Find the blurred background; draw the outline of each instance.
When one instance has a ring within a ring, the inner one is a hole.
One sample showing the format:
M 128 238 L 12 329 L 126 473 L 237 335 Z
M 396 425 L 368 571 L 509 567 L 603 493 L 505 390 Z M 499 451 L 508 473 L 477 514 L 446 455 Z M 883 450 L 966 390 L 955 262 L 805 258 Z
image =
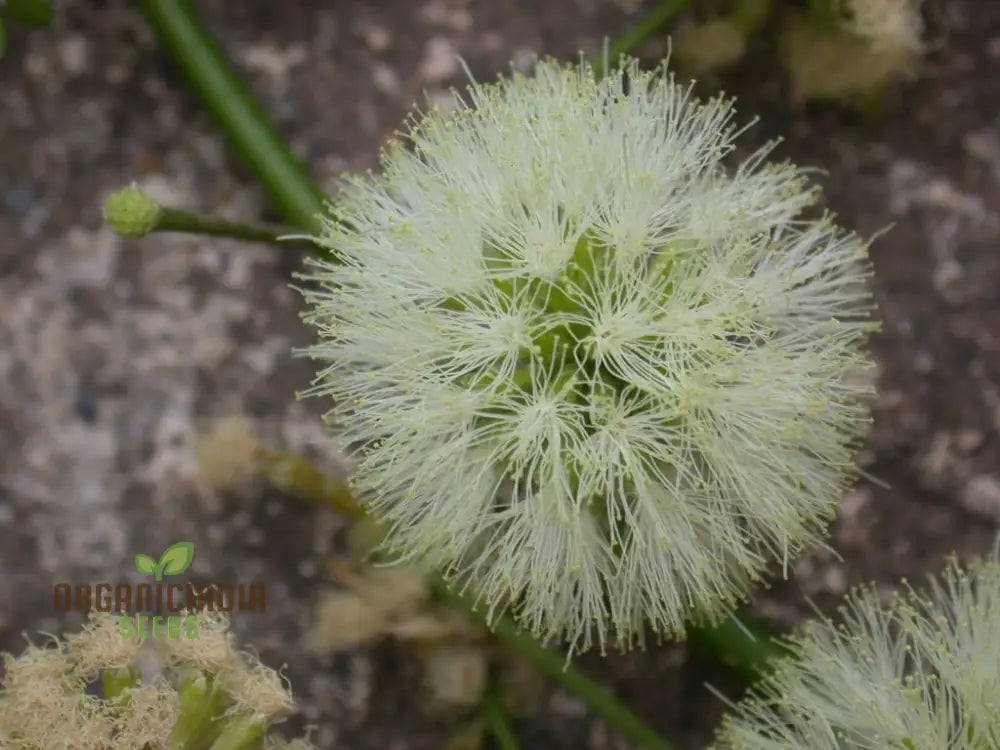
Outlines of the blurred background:
M 54 582 L 138 581 L 133 558 L 138 552 L 154 556 L 178 539 L 196 543 L 192 576 L 208 581 L 264 581 L 268 588 L 267 612 L 235 615 L 232 628 L 272 666 L 284 664 L 300 706 L 289 727 L 317 726 L 313 739 L 322 748 L 441 748 L 461 717 L 421 706 L 423 671 L 405 644 L 385 642 L 336 654 L 311 655 L 302 648 L 330 577 L 326 560 L 344 546 L 344 520 L 258 482 L 222 483 L 205 467 L 204 437 L 215 420 L 234 414 L 265 445 L 299 450 L 333 473 L 345 468 L 322 433 L 322 402 L 293 396 L 310 383 L 311 366 L 290 353 L 309 341 L 290 280 L 301 259 L 293 250 L 173 234 L 126 242 L 102 226 L 101 206 L 107 194 L 133 181 L 165 204 L 242 219 L 279 219 L 158 44 L 137 5 L 123 0 L 64 0 L 47 29 L 7 26 L 7 50 L 0 64 L 0 589 L 0 650 L 21 650 L 24 632 L 75 630 L 80 620 L 53 610 Z M 884 331 L 875 339 L 879 386 L 874 429 L 859 460 L 868 476 L 846 495 L 829 550 L 810 555 L 754 597 L 754 613 L 781 631 L 811 614 L 807 598 L 827 612 L 854 583 L 873 581 L 888 594 L 901 576 L 918 581 L 953 551 L 965 560 L 989 551 L 1000 525 L 1000 8 L 996 0 L 955 0 L 926 7 L 920 49 L 902 76 L 860 101 L 809 96 L 809 82 L 788 74 L 786 51 L 772 20 L 733 54 L 724 49 L 706 65 L 690 49 L 713 49 L 699 34 L 720 3 L 695 3 L 636 51 L 650 65 L 666 55 L 670 31 L 679 62 L 699 71 L 698 93 L 736 95 L 741 122 L 760 118 L 743 140 L 745 151 L 781 135 L 776 157 L 815 167 L 826 206 L 862 235 L 880 233 L 871 250 Z M 339 172 L 367 169 L 415 103 L 448 101 L 448 88 L 466 82 L 457 55 L 480 82 L 530 65 L 534 55 L 590 57 L 657 7 L 657 3 L 602 0 L 343 0 L 339 2 L 198 0 L 194 4 L 270 116 L 317 179 L 331 187 Z M 581 665 L 684 748 L 705 747 L 722 710 L 706 681 L 735 697 L 732 678 L 693 649 L 673 644 L 623 656 L 587 655 Z M 629 746 L 579 703 L 550 686 L 516 727 L 525 748 L 610 750 Z

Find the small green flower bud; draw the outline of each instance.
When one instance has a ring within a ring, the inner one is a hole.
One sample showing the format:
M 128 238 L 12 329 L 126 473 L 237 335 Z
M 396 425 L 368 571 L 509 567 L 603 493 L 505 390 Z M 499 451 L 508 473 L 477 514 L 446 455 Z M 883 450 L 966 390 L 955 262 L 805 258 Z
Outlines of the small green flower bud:
M 104 218 L 109 227 L 119 236 L 131 238 L 143 238 L 155 229 L 162 215 L 162 208 L 154 199 L 137 187 L 131 186 L 115 192 L 107 199 L 104 209 Z

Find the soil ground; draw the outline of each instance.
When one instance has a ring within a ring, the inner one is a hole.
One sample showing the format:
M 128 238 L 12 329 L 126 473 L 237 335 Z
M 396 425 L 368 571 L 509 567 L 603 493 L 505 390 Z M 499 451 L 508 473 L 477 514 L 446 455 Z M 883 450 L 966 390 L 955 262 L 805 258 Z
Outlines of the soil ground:
M 79 622 L 52 611 L 52 583 L 127 579 L 135 553 L 153 554 L 180 538 L 196 542 L 194 574 L 208 580 L 257 579 L 268 582 L 268 613 L 233 621 L 239 637 L 275 667 L 284 663 L 301 709 L 289 726 L 316 725 L 320 748 L 421 750 L 440 747 L 454 721 L 426 716 L 419 706 L 420 668 L 405 648 L 387 644 L 318 659 L 300 649 L 325 578 L 323 559 L 343 541 L 341 520 L 257 485 L 218 497 L 194 487 L 194 444 L 200 429 L 213 418 L 236 412 L 248 415 L 264 441 L 309 452 L 333 470 L 318 419 L 322 404 L 290 398 L 309 383 L 310 367 L 288 353 L 309 340 L 287 282 L 298 261 L 282 251 L 171 235 L 124 243 L 101 228 L 100 205 L 107 193 L 134 180 L 167 203 L 242 218 L 271 218 L 266 201 L 166 58 L 130 2 L 66 0 L 50 30 L 13 30 L 0 72 L 0 561 L 0 649 L 21 649 L 23 631 L 58 632 Z M 990 551 L 1000 523 L 1000 4 L 993 0 L 957 0 L 948 7 L 946 28 L 914 81 L 891 88 L 879 118 L 834 105 L 792 107 L 765 39 L 730 75 L 702 80 L 701 91 L 734 93 L 744 116 L 760 115 L 746 147 L 781 134 L 777 156 L 820 168 L 827 203 L 845 225 L 869 235 L 889 227 L 871 249 L 884 330 L 874 341 L 880 388 L 873 431 L 860 459 L 869 476 L 846 496 L 829 553 L 810 555 L 754 600 L 755 615 L 784 630 L 810 613 L 807 597 L 828 612 L 848 586 L 871 580 L 887 592 L 902 576 L 917 581 L 954 551 L 965 560 Z M 200 0 L 196 5 L 296 150 L 321 180 L 375 165 L 377 151 L 425 89 L 435 98 L 463 79 L 456 52 L 481 81 L 540 52 L 571 60 L 624 30 L 650 3 L 629 9 L 599 0 L 288 2 Z M 703 683 L 736 690 L 724 672 L 682 645 L 622 656 L 585 656 L 583 666 L 685 749 L 705 746 L 722 708 Z M 629 746 L 573 701 L 555 690 L 535 717 L 516 723 L 524 748 L 604 750 Z M 643 51 L 650 61 L 664 48 L 660 40 Z

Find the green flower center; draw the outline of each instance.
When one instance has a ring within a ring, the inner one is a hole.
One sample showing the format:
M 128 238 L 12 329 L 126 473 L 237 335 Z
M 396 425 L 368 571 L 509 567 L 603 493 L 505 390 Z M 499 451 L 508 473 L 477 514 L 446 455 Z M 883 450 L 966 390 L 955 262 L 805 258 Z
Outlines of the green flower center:
M 474 426 L 487 432 L 516 416 L 514 408 L 504 404 L 506 396 L 523 403 L 538 402 L 541 389 L 569 403 L 581 405 L 618 403 L 628 383 L 616 376 L 601 362 L 599 341 L 608 333 L 594 330 L 596 296 L 621 286 L 620 273 L 643 273 L 651 294 L 660 294 L 662 298 L 648 302 L 653 306 L 666 301 L 673 292 L 673 284 L 667 280 L 669 265 L 660 260 L 650 265 L 648 254 L 636 255 L 633 270 L 627 267 L 628 260 L 616 256 L 616 249 L 601 243 L 587 233 L 576 243 L 572 255 L 557 278 L 549 279 L 528 275 L 510 276 L 511 264 L 506 258 L 487 254 L 487 267 L 497 273 L 492 283 L 506 312 L 523 311 L 527 304 L 533 309 L 531 341 L 523 347 L 513 376 L 500 376 L 497 368 L 482 374 L 460 376 L 455 382 L 459 387 L 493 391 L 499 397 L 490 412 L 475 418 Z M 566 452 L 563 465 L 575 491 L 583 468 Z M 592 409 L 581 411 L 578 426 L 591 435 L 599 426 L 593 422 Z M 465 303 L 450 299 L 443 307 L 458 312 L 467 309 Z M 508 476 L 519 477 L 518 460 L 512 458 L 508 466 Z

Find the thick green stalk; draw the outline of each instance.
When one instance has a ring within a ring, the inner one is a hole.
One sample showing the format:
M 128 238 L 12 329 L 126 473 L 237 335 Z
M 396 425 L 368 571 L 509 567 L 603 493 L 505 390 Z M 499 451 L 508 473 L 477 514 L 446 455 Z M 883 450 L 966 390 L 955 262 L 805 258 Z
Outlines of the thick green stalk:
M 139 0 L 151 24 L 187 79 L 262 185 L 277 208 L 296 226 L 312 231 L 319 230 L 318 216 L 324 210 L 323 194 L 310 178 L 305 168 L 291 152 L 243 85 L 230 65 L 198 19 L 188 0 Z

